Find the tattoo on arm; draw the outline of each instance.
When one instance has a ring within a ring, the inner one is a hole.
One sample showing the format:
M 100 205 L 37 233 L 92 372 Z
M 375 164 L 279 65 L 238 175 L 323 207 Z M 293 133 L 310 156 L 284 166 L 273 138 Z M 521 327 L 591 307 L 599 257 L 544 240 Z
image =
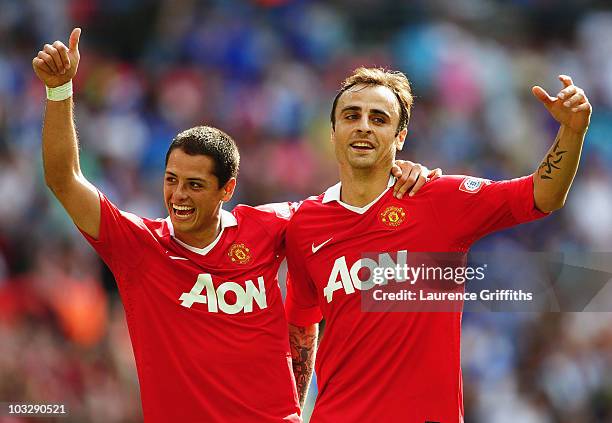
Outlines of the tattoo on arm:
M 291 350 L 293 368 L 299 400 L 300 408 L 303 408 L 314 367 L 317 339 L 317 335 L 318 329 L 316 324 L 311 326 L 304 327 L 289 325 L 289 335 Z
M 557 137 L 555 144 L 550 152 L 540 165 L 538 170 L 540 174 L 541 179 L 552 179 L 552 175 L 553 169 L 560 169 L 560 163 L 563 158 L 563 154 L 567 152 L 566 150 L 560 150 L 559 142 L 561 138 Z

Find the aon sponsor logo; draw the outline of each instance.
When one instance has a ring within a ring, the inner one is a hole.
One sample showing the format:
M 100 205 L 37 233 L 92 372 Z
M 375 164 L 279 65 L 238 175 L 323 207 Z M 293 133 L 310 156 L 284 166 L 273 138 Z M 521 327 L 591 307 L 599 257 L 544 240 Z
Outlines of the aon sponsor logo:
M 235 314 L 241 312 L 248 313 L 253 311 L 254 302 L 257 304 L 261 310 L 267 308 L 267 304 L 264 280 L 261 276 L 257 278 L 258 287 L 250 280 L 246 280 L 244 289 L 239 283 L 229 281 L 223 283 L 215 290 L 211 274 L 199 274 L 195 284 L 190 292 L 184 293 L 179 298 L 182 306 L 189 308 L 195 303 L 206 304 L 209 312 L 218 313 L 219 311 L 229 314 Z M 201 294 L 205 289 L 207 294 Z M 235 295 L 225 295 L 230 292 Z M 232 297 L 235 297 L 235 302 Z
M 385 268 L 394 268 L 397 266 L 405 266 L 407 261 L 407 249 L 396 252 L 397 262 L 395 262 L 389 253 L 382 253 L 378 255 L 377 260 L 370 258 L 363 258 L 356 261 L 349 268 L 345 256 L 338 257 L 335 261 L 326 286 L 323 291 L 328 303 L 332 301 L 334 292 L 338 290 L 343 289 L 347 295 L 355 293 L 355 289 L 362 290 L 370 290 L 375 284 L 373 280 L 376 269 Z M 362 280 L 359 274 L 363 269 L 367 269 L 368 278 Z M 396 278 L 396 282 L 402 282 L 402 279 Z

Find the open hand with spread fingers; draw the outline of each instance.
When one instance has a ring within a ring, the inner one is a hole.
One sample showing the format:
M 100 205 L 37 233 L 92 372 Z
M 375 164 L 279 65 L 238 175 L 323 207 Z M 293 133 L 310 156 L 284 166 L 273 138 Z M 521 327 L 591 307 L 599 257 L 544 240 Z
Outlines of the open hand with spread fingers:
M 71 80 L 76 74 L 80 58 L 78 47 L 79 40 L 81 32 L 81 28 L 74 28 L 69 39 L 69 47 L 66 47 L 64 43 L 60 41 L 56 41 L 52 44 L 46 44 L 43 48 L 32 61 L 34 71 L 39 79 L 49 88 L 54 88 L 63 85 Z
M 571 77 L 564 75 L 558 75 L 564 87 L 555 97 L 551 97 L 544 89 L 536 85 L 532 89 L 533 95 L 541 101 L 556 121 L 567 128 L 576 133 L 584 133 L 588 129 L 592 108 L 583 90 L 573 84 Z

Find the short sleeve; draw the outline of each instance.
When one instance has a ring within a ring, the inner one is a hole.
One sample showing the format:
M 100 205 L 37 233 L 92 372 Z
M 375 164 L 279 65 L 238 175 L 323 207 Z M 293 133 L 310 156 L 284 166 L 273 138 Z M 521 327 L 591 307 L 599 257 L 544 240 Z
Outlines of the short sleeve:
M 100 229 L 98 239 L 94 238 L 79 229 L 82 234 L 109 267 L 115 276 L 119 277 L 128 270 L 138 265 L 143 258 L 142 237 L 144 232 L 148 232 L 141 218 L 132 214 L 120 210 L 102 193 L 98 192 L 100 200 L 101 214 Z
M 304 260 L 296 241 L 290 229 L 287 234 L 287 262 L 288 266 L 287 287 L 287 293 L 285 305 L 285 309 L 288 322 L 297 326 L 306 326 L 320 322 L 322 318 L 322 313 L 320 309 L 316 286 L 310 277 L 305 265 Z
M 434 208 L 441 227 L 450 232 L 463 246 L 467 247 L 480 238 L 492 232 L 544 217 L 550 213 L 544 213 L 536 208 L 534 199 L 533 176 L 530 175 L 510 180 L 494 181 L 466 176 L 455 176 L 443 177 L 442 182 L 446 185 L 439 191 L 442 195 L 440 199 L 434 203 Z

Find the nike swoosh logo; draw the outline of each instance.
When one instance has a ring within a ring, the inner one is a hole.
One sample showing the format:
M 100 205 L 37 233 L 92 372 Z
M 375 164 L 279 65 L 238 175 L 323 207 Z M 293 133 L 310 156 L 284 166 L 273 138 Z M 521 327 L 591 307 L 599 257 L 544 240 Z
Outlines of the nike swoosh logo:
M 188 260 L 187 258 L 175 256 L 169 255 L 170 258 L 176 260 Z
M 313 241 L 312 248 L 312 252 L 313 254 L 316 253 L 316 252 L 330 241 L 334 238 L 333 237 L 331 238 L 330 238 L 326 241 L 322 243 L 317 246 L 316 247 Z

